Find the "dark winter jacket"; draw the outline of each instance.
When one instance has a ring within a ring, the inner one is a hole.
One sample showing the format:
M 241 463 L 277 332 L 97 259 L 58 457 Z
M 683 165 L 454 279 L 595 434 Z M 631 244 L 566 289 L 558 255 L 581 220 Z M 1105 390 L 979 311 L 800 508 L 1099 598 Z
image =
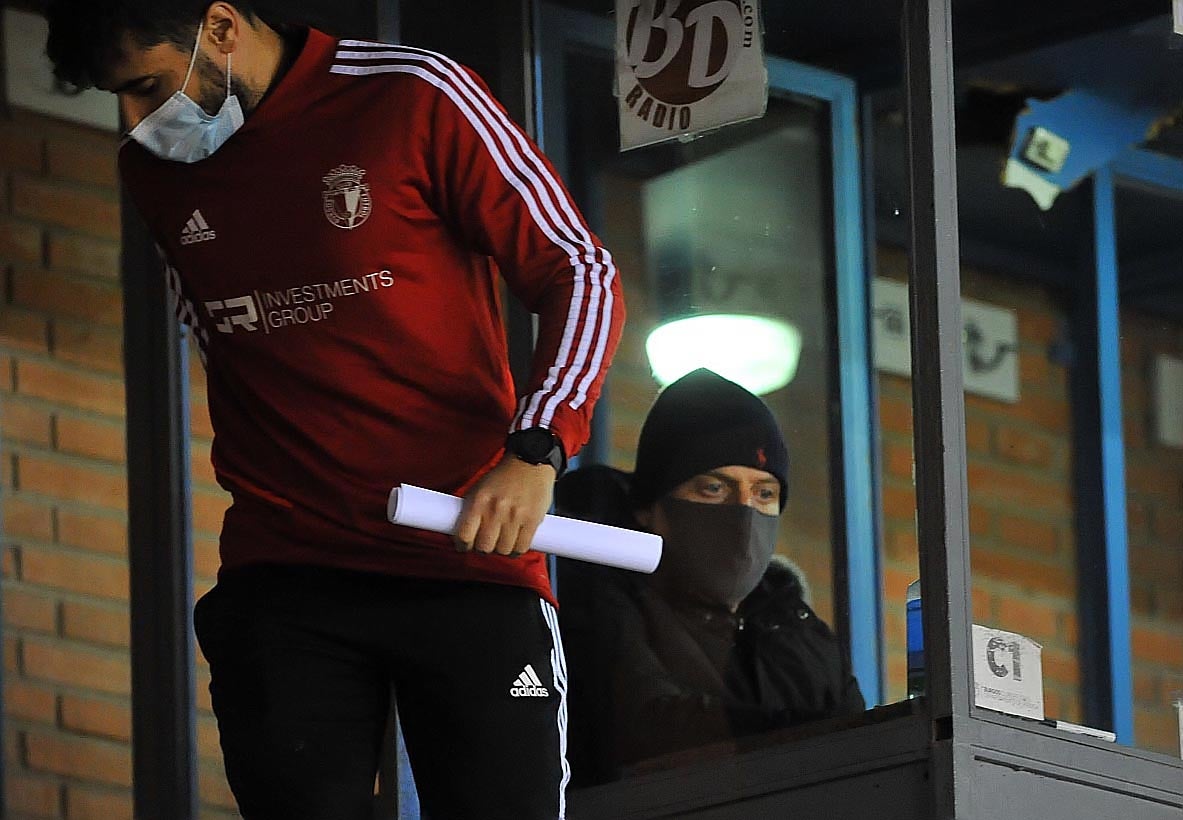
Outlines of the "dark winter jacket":
M 575 785 L 613 780 L 628 765 L 667 753 L 774 730 L 822 718 L 863 712 L 864 704 L 846 655 L 830 629 L 805 603 L 802 581 L 789 562 L 775 558 L 758 587 L 742 602 L 736 613 L 668 600 L 642 574 L 564 561 L 559 574 L 560 619 L 570 678 L 569 752 Z

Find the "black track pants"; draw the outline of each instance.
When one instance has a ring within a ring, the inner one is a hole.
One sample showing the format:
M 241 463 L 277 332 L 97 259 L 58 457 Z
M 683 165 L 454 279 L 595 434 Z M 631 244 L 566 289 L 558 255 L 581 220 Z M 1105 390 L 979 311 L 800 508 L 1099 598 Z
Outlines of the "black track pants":
M 245 820 L 372 820 L 373 790 L 392 686 L 422 805 L 429 820 L 555 820 L 565 815 L 566 675 L 555 610 L 530 590 L 502 585 L 400 579 L 355 572 L 303 567 L 255 567 L 224 572 L 218 584 L 196 604 L 196 635 L 212 670 L 211 691 L 229 783 Z

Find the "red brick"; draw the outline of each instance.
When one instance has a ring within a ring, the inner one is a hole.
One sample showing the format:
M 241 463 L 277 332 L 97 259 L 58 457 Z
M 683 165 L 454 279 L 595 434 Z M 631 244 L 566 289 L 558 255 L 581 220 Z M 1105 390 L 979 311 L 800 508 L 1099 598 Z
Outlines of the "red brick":
M 994 621 L 994 599 L 987 590 L 974 586 L 971 593 L 972 599 L 972 617 L 974 622 L 985 625 L 992 625 Z
M 1027 590 L 1044 592 L 1070 599 L 1076 595 L 1076 581 L 1074 573 L 1061 566 L 1041 561 L 1007 555 L 985 550 L 974 550 L 972 554 L 972 571 L 976 577 L 989 578 L 1014 585 Z
M 221 490 L 212 490 L 194 489 L 191 495 L 194 531 L 212 534 L 220 533 L 225 512 L 230 502 L 229 494 Z
M 0 345 L 13 350 L 43 354 L 48 353 L 48 333 L 46 320 L 43 316 L 6 306 L 0 309 Z
M 1135 578 L 1131 584 L 1131 606 L 1133 613 L 1139 616 L 1152 617 L 1158 613 L 1155 600 L 1155 590 L 1147 584 L 1139 583 Z
M 22 659 L 26 675 L 32 679 L 115 695 L 128 695 L 130 691 L 130 667 L 126 653 L 101 652 L 77 645 L 59 642 L 47 643 L 25 637 L 22 641 Z
M 1122 421 L 1125 446 L 1129 449 L 1141 450 L 1147 448 L 1146 426 L 1142 412 L 1131 412 L 1131 405 L 1127 402 L 1123 408 L 1124 414 Z
M 65 638 L 84 642 L 115 647 L 128 647 L 130 640 L 130 618 L 126 607 L 93 604 L 76 601 L 64 601 L 61 608 L 62 632 Z
M 26 546 L 22 551 L 21 560 L 22 577 L 26 582 L 63 590 L 123 601 L 128 600 L 129 574 L 126 562 L 111 558 L 71 550 L 34 548 Z
M 20 639 L 10 636 L 3 637 L 4 653 L 4 668 L 6 672 L 18 672 L 22 671 L 22 642 Z
M 94 740 L 64 735 L 30 731 L 26 736 L 26 752 L 30 769 L 52 773 L 85 781 L 100 782 L 126 787 L 131 787 L 131 751 L 129 745 L 102 740 Z
M 884 442 L 884 469 L 887 474 L 909 482 L 913 481 L 913 455 L 910 447 L 896 442 Z
M 91 278 L 40 270 L 18 269 L 12 274 L 12 297 L 15 304 L 26 308 L 111 326 L 118 326 L 122 321 L 122 294 L 114 283 Z
M 14 773 L 11 768 L 5 772 L 6 802 L 6 809 L 11 817 L 54 818 L 60 817 L 61 805 L 61 786 L 56 779 L 30 776 L 23 773 Z
M 1133 627 L 1131 635 L 1132 652 L 1134 659 L 1176 669 L 1183 668 L 1183 632 L 1178 628 L 1171 630 L 1164 625 L 1161 629 L 1138 626 Z
M 1183 512 L 1172 510 L 1161 504 L 1153 510 L 1153 529 L 1154 535 L 1163 547 L 1170 546 L 1177 550 L 1183 547 Z
M 1136 708 L 1134 712 L 1134 729 L 1135 743 L 1137 747 L 1175 756 L 1179 754 L 1179 734 L 1177 722 L 1172 710 Z
M 992 512 L 985 507 L 971 501 L 968 512 L 969 518 L 969 528 L 971 536 L 986 537 L 990 535 L 992 530 Z
M 1077 646 L 1079 642 L 1079 631 L 1078 618 L 1076 614 L 1072 612 L 1061 612 L 1059 624 L 1059 634 L 1063 643 L 1070 646 Z
M 918 550 L 917 537 L 914 530 L 891 530 L 884 535 L 886 553 L 889 559 L 895 562 L 915 565 L 918 561 Z
M 66 509 L 59 509 L 57 518 L 58 528 L 58 539 L 61 544 L 86 550 L 116 556 L 126 557 L 128 540 L 127 524 L 125 517 L 97 514 L 92 514 Z
M 1000 514 L 998 518 L 999 537 L 1005 544 L 1013 549 L 1032 552 L 1045 556 L 1054 556 L 1058 550 L 1058 531 L 1056 526 L 1023 517 Z
M 59 360 L 81 366 L 87 369 L 120 376 L 124 373 L 123 348 L 123 337 L 121 329 L 74 322 L 56 318 L 51 324 L 52 355 Z
M 1148 539 L 1150 531 L 1150 511 L 1146 504 L 1127 499 L 1127 530 L 1132 541 L 1144 541 Z
M 57 449 L 63 452 L 119 463 L 126 462 L 125 426 L 121 423 L 117 423 L 63 413 L 57 416 Z
M 133 820 L 133 805 L 131 792 L 126 790 L 101 789 L 71 782 L 66 785 L 67 820 Z
M 1029 344 L 1045 349 L 1060 337 L 1062 324 L 1059 318 L 1049 313 L 1030 310 L 1019 310 L 1017 318 L 1017 322 L 1020 340 L 1024 343 Z
M 59 232 L 50 232 L 46 241 L 46 264 L 57 270 L 75 272 L 117 281 L 121 272 L 120 242 L 96 238 L 77 233 Z
M 55 724 L 57 719 L 57 699 L 55 693 L 51 690 L 14 676 L 4 681 L 4 704 L 5 714 L 22 720 L 49 725 Z
M 212 464 L 210 453 L 211 447 L 209 443 L 202 441 L 190 441 L 190 470 L 191 476 L 194 481 L 211 487 L 216 486 L 216 476 Z
M 1002 426 L 996 432 L 995 444 L 997 455 L 1008 462 L 1040 468 L 1048 468 L 1052 465 L 1053 449 L 1047 437 L 1027 432 L 1014 427 Z
M 190 402 L 190 424 L 191 434 L 196 438 L 207 440 L 213 440 L 213 431 L 206 399 L 203 395 L 193 393 Z
M 131 710 L 128 702 L 68 694 L 64 694 L 61 699 L 61 720 L 63 729 L 77 734 L 108 738 L 120 741 L 131 741 Z
M 1045 645 L 1055 640 L 1058 632 L 1058 608 L 1041 601 L 1013 596 L 1000 596 L 998 600 L 996 622 L 999 628 L 1024 635 L 1041 644 Z
M 99 238 L 120 239 L 120 211 L 118 199 L 113 193 L 20 175 L 12 179 L 12 206 L 14 214 L 23 217 L 43 221 L 55 226 L 73 229 Z
M 55 598 L 43 591 L 32 589 L 23 585 L 5 584 L 3 590 L 3 613 L 4 623 L 21 629 L 52 633 L 56 631 L 57 623 L 57 603 Z
M 1067 719 L 1063 709 L 1063 705 L 1062 698 L 1057 687 L 1052 687 L 1045 684 L 1043 696 L 1044 702 L 1044 713 L 1048 718 L 1061 719 Z
M 0 214 L 0 260 L 21 264 L 41 264 L 43 256 L 43 240 L 40 226 L 34 223 L 15 220 Z
M 1078 687 L 1080 682 L 1080 667 L 1078 658 L 1075 654 L 1051 648 L 1044 646 L 1041 656 L 1044 680 L 1049 682 L 1060 683 L 1068 687 Z M 1031 637 L 1038 642 L 1038 638 Z
M 1006 417 L 1013 422 L 1024 422 L 1048 432 L 1064 435 L 1070 431 L 1071 415 L 1067 400 L 1063 397 L 1053 397 L 1038 393 L 1026 392 L 1018 403 L 1006 406 Z M 965 394 L 965 404 L 967 411 L 976 414 L 996 414 L 999 410 L 999 405 L 996 400 L 974 394 Z
M 198 790 L 201 802 L 210 806 L 232 810 L 236 808 L 236 803 L 230 790 L 220 766 L 214 767 L 207 763 L 199 767 L 198 776 Z
M 125 413 L 125 393 L 122 381 L 115 378 L 97 375 L 81 370 L 46 362 L 22 359 L 18 363 L 16 376 L 18 389 L 21 394 L 39 398 L 69 406 L 108 414 L 115 417 L 123 417 Z
M 896 433 L 910 436 L 912 432 L 912 413 L 911 402 L 895 397 L 881 395 L 879 399 L 879 415 L 881 427 L 884 432 Z
M 1168 464 L 1131 458 L 1126 465 L 1127 490 L 1145 497 L 1159 500 L 1171 505 L 1183 505 L 1183 475 Z
M 1129 566 L 1134 576 L 1147 581 L 1157 586 L 1179 587 L 1183 586 L 1183 561 L 1179 560 L 1179 555 L 1171 550 L 1155 545 L 1153 546 L 1132 546 L 1129 551 Z
M 44 166 L 44 154 L 43 143 L 40 135 L 15 123 L 0 123 L 0 169 L 21 171 L 36 174 L 42 173 Z
M 81 141 L 58 138 L 50 138 L 46 144 L 47 174 L 64 180 L 105 187 L 113 189 L 117 186 L 117 147 L 113 145 L 91 145 Z
M 1 503 L 4 514 L 0 521 L 4 522 L 4 535 L 13 538 L 31 538 L 35 541 L 53 541 L 53 511 L 50 505 L 37 502 L 27 498 L 6 493 Z
M 48 407 L 42 403 L 28 402 L 18 397 L 5 396 L 0 407 L 3 413 L 0 419 L 0 428 L 6 441 L 44 447 L 51 446 L 51 419 Z
M 127 480 L 124 470 L 97 464 L 89 464 L 60 457 L 45 457 L 31 453 L 20 453 L 18 457 L 19 482 L 21 490 L 118 510 L 127 508 Z
M 889 566 L 883 569 L 883 588 L 884 600 L 889 602 L 889 606 L 896 601 L 901 608 L 905 600 L 907 587 L 912 581 L 916 580 L 918 573 L 918 568 L 901 569 Z
M 912 524 L 916 519 L 916 503 L 914 490 L 910 488 L 906 489 L 884 484 L 881 491 L 882 495 L 883 514 L 886 519 Z
M 991 435 L 990 426 L 985 422 L 978 419 L 970 418 L 965 421 L 966 443 L 967 453 L 985 454 L 990 452 L 990 443 Z
M 212 715 L 212 701 L 209 688 L 210 682 L 209 664 L 199 663 L 195 672 L 196 694 L 195 698 L 197 709 L 201 712 Z M 204 660 L 198 650 L 198 660 Z
M 12 392 L 15 391 L 15 361 L 13 357 L 0 354 L 0 390 Z
M 1042 388 L 1048 383 L 1050 371 L 1050 364 L 1046 356 L 1024 351 L 1020 351 L 1019 363 L 1020 381 L 1021 386 L 1034 386 Z
M 978 501 L 992 500 L 1020 508 L 1053 513 L 1071 514 L 1071 488 L 1065 484 L 1050 481 L 1013 468 L 998 467 L 972 462 L 967 467 L 970 495 Z
M 1135 702 L 1144 705 L 1157 704 L 1159 700 L 1160 681 L 1157 675 L 1135 670 L 1133 674 L 1133 689 Z
M 221 761 L 222 755 L 219 740 L 219 734 L 216 720 L 209 716 L 199 716 L 196 723 L 197 750 L 200 757 L 213 761 Z

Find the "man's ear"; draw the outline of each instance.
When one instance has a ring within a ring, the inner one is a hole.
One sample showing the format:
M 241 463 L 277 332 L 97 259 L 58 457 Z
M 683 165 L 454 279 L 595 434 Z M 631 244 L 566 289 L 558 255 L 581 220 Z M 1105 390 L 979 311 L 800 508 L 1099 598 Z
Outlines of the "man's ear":
M 231 4 L 224 2 L 215 2 L 208 7 L 205 13 L 204 23 L 205 37 L 222 55 L 232 53 L 236 50 L 245 20 L 240 12 Z

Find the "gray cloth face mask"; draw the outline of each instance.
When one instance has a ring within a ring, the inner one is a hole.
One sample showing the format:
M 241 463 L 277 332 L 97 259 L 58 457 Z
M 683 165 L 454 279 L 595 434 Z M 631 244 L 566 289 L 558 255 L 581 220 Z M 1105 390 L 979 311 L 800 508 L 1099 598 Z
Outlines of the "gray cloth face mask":
M 185 163 L 193 163 L 204 159 L 219 149 L 244 123 L 244 116 L 238 97 L 230 91 L 231 55 L 227 53 L 227 82 L 226 99 L 216 115 L 210 115 L 195 101 L 184 93 L 193 71 L 199 48 L 202 26 L 199 25 L 198 35 L 185 79 L 180 89 L 129 132 L 127 136 L 161 159 Z
M 668 595 L 678 600 L 733 609 L 754 590 L 766 571 L 776 546 L 779 519 L 745 505 L 700 503 L 667 497 L 658 502 L 667 526 L 662 559 L 654 577 Z

